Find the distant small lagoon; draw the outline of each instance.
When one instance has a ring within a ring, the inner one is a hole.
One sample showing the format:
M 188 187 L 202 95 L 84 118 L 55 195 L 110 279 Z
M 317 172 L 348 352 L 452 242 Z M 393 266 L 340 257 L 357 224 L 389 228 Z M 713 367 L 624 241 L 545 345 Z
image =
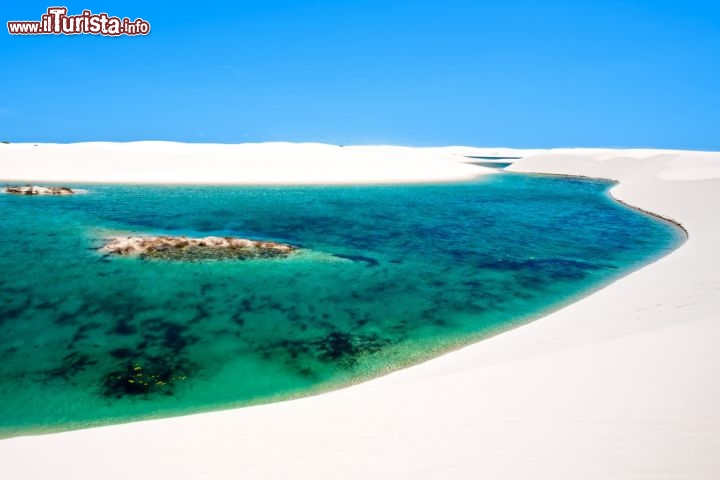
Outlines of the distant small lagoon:
M 587 293 L 673 250 L 685 234 L 674 225 L 618 204 L 607 195 L 610 183 L 585 179 L 502 173 L 463 183 L 396 186 L 218 187 L 77 185 L 88 194 L 68 197 L 20 197 L 0 194 L 0 384 L 0 437 L 61 430 L 255 404 L 296 397 L 344 386 L 407 366 L 522 324 Z M 271 240 L 302 246 L 303 252 L 290 258 L 240 261 L 171 262 L 107 257 L 96 251 L 105 236 L 124 234 L 216 235 Z M 141 392 L 126 387 L 131 381 L 150 385 Z

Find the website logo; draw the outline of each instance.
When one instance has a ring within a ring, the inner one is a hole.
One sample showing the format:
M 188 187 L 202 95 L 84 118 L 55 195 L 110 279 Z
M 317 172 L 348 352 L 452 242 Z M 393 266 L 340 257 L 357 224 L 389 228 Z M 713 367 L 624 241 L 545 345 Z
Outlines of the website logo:
M 150 31 L 150 23 L 140 18 L 133 20 L 111 16 L 105 13 L 94 14 L 89 10 L 84 10 L 80 15 L 67 15 L 68 11 L 67 7 L 50 7 L 39 21 L 7 21 L 8 32 L 12 35 L 65 35 L 88 34 L 108 36 L 117 36 L 126 35 L 130 36 L 141 35 L 147 35 Z

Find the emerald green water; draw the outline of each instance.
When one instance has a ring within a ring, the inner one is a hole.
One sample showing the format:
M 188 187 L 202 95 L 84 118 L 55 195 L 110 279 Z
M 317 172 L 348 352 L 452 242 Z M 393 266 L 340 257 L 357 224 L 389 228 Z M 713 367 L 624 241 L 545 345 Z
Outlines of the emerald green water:
M 466 183 L 442 185 L 340 187 L 205 187 L 85 186 L 89 193 L 70 197 L 0 197 L 0 437 L 253 404 L 307 394 L 351 383 L 420 361 L 519 324 L 593 289 L 675 248 L 683 238 L 680 229 L 611 201 L 607 182 L 499 173 Z M 105 236 L 123 233 L 225 235 L 281 241 L 303 246 L 303 253 L 288 259 L 183 263 L 105 257 L 96 250 Z

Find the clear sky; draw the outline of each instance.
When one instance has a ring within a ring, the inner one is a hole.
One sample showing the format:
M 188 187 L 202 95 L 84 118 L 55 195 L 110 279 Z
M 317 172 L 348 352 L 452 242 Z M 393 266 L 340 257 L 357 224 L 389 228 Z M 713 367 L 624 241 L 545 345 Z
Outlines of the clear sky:
M 528 147 L 577 146 L 637 146 L 720 150 L 720 2 L 713 0 L 480 1 L 309 0 L 195 1 L 70 1 L 2 0 L 0 49 L 0 140 L 42 142 L 165 140 L 198 142 L 315 141 L 344 144 L 470 145 Z M 55 36 L 10 36 L 4 24 L 9 20 L 38 20 L 49 6 L 66 5 L 71 15 L 86 10 L 149 20 L 153 30 L 147 37 Z

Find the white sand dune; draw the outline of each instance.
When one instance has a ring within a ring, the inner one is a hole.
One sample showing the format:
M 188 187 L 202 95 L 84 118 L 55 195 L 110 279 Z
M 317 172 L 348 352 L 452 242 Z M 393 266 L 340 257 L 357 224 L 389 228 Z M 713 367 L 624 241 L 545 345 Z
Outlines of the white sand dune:
M 123 143 L 90 142 L 71 144 L 0 144 L 0 179 L 7 181 L 30 182 L 67 182 L 209 184 L 341 184 L 364 183 L 433 182 L 472 178 L 482 172 L 482 167 L 457 162 L 459 151 L 474 152 L 473 148 L 423 149 L 404 147 L 349 147 L 312 143 L 297 144 L 281 142 L 225 145 L 221 144 L 187 144 L 171 142 L 137 142 Z
M 395 151 L 409 161 L 417 153 L 419 163 L 434 161 L 437 154 L 454 173 L 451 156 L 464 155 L 528 155 L 511 170 L 613 178 L 620 182 L 611 193 L 620 200 L 681 222 L 689 232 L 689 240 L 672 254 L 563 309 L 527 325 L 406 370 L 339 391 L 288 402 L 206 414 L 0 441 L 0 459 L 4 478 L 91 479 L 196 479 L 359 478 L 618 479 L 720 479 L 720 173 L 720 154 L 644 150 L 570 149 L 525 152 L 506 149 L 452 149 Z M 0 177 L 5 176 L 6 153 L 1 154 Z M 374 151 L 368 146 L 353 150 L 364 155 Z M 98 157 L 97 169 L 111 168 Z M 44 163 L 37 157 L 34 168 Z

